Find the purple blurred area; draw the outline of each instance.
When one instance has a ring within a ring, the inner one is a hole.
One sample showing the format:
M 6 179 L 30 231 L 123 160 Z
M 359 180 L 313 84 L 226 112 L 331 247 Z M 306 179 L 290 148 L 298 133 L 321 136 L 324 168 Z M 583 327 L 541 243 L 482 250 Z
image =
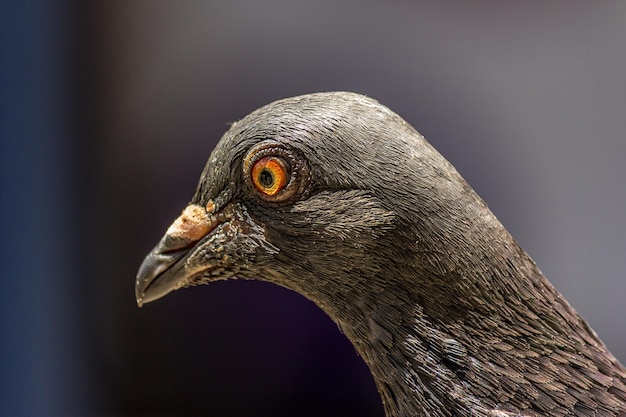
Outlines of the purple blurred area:
M 258 282 L 231 281 L 181 291 L 138 310 L 134 298 L 134 276 L 141 261 L 190 199 L 209 153 L 229 124 L 274 99 L 317 91 L 351 90 L 375 97 L 404 117 L 455 165 L 561 292 L 591 324 L 617 357 L 626 362 L 626 53 L 626 3 L 573 1 L 479 2 L 454 1 L 380 2 L 370 0 L 295 2 L 273 0 L 219 2 L 119 1 L 33 1 L 1 6 L 0 29 L 2 36 L 0 153 L 2 241 L 0 245 L 0 415 L 15 416 L 383 416 L 383 412 L 370 373 L 334 324 L 310 302 L 287 290 Z

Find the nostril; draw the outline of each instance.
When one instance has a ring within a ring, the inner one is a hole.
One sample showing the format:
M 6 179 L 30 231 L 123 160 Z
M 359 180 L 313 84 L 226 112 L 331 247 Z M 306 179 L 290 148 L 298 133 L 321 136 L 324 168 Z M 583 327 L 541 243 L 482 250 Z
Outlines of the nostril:
M 195 204 L 191 204 L 184 209 L 182 213 L 172 224 L 168 229 L 166 233 L 166 236 L 183 240 L 197 242 L 214 228 L 212 225 L 212 219 L 207 212 L 205 208 Z
M 180 237 L 165 235 L 162 240 L 157 247 L 160 251 L 161 254 L 173 254 L 182 251 L 186 251 L 192 247 L 197 243 L 197 240 L 185 239 Z

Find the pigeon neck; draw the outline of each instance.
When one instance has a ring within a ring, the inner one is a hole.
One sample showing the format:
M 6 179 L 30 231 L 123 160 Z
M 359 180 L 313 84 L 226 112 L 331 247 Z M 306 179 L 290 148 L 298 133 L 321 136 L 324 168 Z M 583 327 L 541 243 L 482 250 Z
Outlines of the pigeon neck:
M 370 368 L 382 397 L 387 415 L 397 417 L 467 415 L 500 417 L 524 415 L 524 409 L 531 415 L 551 415 L 548 410 L 561 409 L 567 412 L 578 401 L 594 395 L 583 381 L 598 380 L 623 388 L 626 371 L 606 349 L 595 334 L 547 281 L 521 248 L 516 256 L 511 255 L 504 263 L 483 268 L 486 274 L 493 273 L 489 268 L 496 268 L 504 280 L 496 279 L 490 289 L 499 293 L 498 297 L 482 294 L 482 299 L 492 300 L 493 305 L 459 304 L 456 309 L 447 304 L 440 310 L 433 301 L 444 303 L 436 292 L 430 292 L 428 301 L 420 288 L 403 285 L 391 285 L 374 295 L 364 297 L 358 304 L 360 320 L 340 324 Z M 617 390 L 613 399 L 616 410 L 624 404 L 626 392 Z M 471 277 L 478 282 L 486 277 Z M 448 294 L 448 299 L 454 300 L 457 296 Z M 461 279 L 452 275 L 445 279 Z M 414 281 L 398 280 L 403 283 Z
M 375 310 L 367 311 L 361 325 L 349 327 L 340 324 L 344 332 L 352 341 L 370 369 L 382 398 L 387 417 L 432 417 L 456 415 L 506 417 L 507 413 L 493 414 L 493 408 L 485 404 L 484 398 L 477 397 L 468 386 L 468 382 L 477 382 L 479 361 L 474 359 L 466 340 L 460 339 L 425 316 L 422 308 L 416 304 L 407 310 L 407 304 L 394 302 L 403 299 L 407 293 L 395 287 L 377 295 L 379 299 L 395 300 L 389 304 L 381 305 Z M 485 386 L 500 385 L 493 373 Z M 507 361 L 503 354 L 501 360 Z

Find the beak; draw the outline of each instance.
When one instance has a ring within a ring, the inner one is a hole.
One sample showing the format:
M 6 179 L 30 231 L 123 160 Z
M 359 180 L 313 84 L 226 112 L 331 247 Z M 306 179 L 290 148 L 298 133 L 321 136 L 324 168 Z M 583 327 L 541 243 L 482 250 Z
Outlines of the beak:
M 145 258 L 140 267 L 136 278 L 135 293 L 138 306 L 142 305 L 160 298 L 172 291 L 182 287 L 187 283 L 193 274 L 186 269 L 185 264 L 188 255 L 193 247 L 221 223 L 220 219 L 214 214 L 215 206 L 211 201 L 206 207 L 193 204 L 187 206 L 181 215 L 177 218 L 157 245 Z

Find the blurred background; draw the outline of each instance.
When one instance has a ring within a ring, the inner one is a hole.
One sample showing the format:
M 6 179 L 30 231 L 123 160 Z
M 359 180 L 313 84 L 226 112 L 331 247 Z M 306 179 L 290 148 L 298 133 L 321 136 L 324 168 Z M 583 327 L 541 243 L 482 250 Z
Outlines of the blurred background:
M 626 3 L 573 1 L 315 1 L 55 1 L 6 2 L 1 6 L 0 125 L 1 214 L 0 273 L 0 416 L 383 416 L 382 408 L 369 372 L 334 324 L 310 303 L 294 293 L 259 282 L 222 282 L 176 293 L 138 310 L 134 298 L 134 279 L 139 263 L 190 199 L 209 153 L 230 122 L 275 99 L 316 91 L 351 90 L 377 98 L 409 121 L 457 167 L 560 291 L 592 325 L 618 358 L 626 362 L 626 189 Z

